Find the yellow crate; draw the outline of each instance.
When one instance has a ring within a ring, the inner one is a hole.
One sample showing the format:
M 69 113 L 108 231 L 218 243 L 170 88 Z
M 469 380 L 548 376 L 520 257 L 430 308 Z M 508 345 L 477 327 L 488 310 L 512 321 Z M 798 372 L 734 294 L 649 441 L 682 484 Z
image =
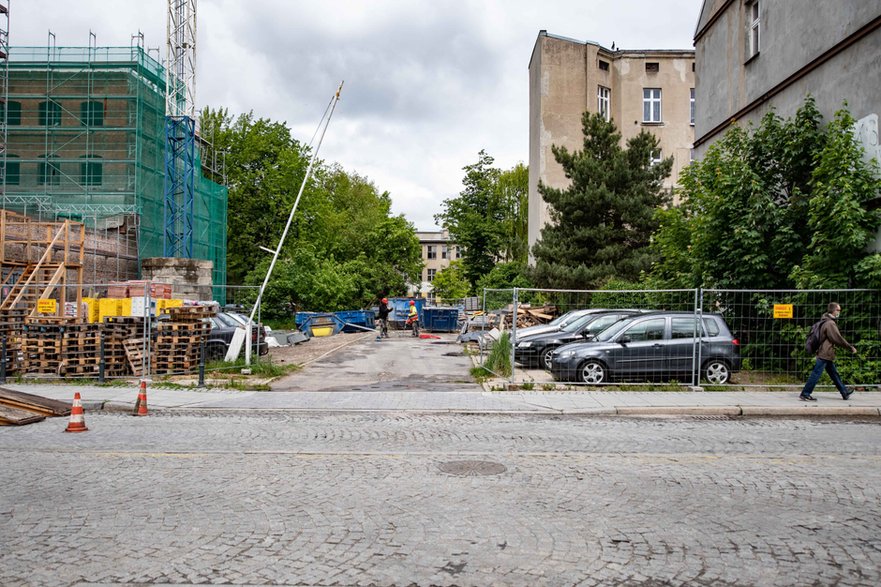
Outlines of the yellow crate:
M 98 300 L 99 314 L 99 321 L 103 321 L 105 317 L 112 316 L 120 316 L 121 307 L 119 298 L 105 298 Z
M 119 300 L 119 316 L 132 316 L 132 298 L 123 298 Z
M 82 299 L 87 308 L 86 313 L 86 320 L 90 323 L 94 323 L 99 321 L 99 300 L 96 298 L 84 297 Z

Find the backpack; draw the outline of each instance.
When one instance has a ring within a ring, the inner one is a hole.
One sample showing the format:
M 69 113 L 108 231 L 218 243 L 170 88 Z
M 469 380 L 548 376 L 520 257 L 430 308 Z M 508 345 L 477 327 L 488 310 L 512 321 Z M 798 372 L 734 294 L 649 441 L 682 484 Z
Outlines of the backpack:
M 822 341 L 821 338 L 821 331 L 822 327 L 826 321 L 826 319 L 821 319 L 812 325 L 808 336 L 805 343 L 805 349 L 808 354 L 815 355 L 818 351 Z

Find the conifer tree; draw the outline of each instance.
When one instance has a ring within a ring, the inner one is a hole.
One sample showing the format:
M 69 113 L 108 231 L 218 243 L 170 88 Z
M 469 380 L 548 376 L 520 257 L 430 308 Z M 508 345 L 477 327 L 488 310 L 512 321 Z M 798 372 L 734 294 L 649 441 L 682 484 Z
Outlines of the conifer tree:
M 556 189 L 540 183 L 539 192 L 550 207 L 550 224 L 542 229 L 541 238 L 532 249 L 536 262 L 533 274 L 534 281 L 542 287 L 589 289 L 601 287 L 609 279 L 637 280 L 642 272 L 649 270 L 653 258 L 648 245 L 652 234 L 659 225 L 654 212 L 668 201 L 668 195 L 663 189 L 662 183 L 672 170 L 672 157 L 653 163 L 652 156 L 658 154 L 659 141 L 653 134 L 643 131 L 627 141 L 626 147 L 620 147 L 621 136 L 614 123 L 597 114 L 585 112 L 582 118 L 584 139 L 582 150 L 570 152 L 564 147 L 552 146 L 552 152 L 571 183 L 566 189 Z

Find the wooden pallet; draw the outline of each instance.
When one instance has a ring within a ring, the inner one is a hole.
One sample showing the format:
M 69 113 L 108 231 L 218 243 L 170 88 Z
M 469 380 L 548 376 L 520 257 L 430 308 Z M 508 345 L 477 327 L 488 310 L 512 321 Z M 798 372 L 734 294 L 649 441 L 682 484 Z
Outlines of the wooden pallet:
M 143 351 L 143 339 L 129 339 L 124 342 L 127 360 L 134 376 L 143 376 L 145 373 L 145 357 Z

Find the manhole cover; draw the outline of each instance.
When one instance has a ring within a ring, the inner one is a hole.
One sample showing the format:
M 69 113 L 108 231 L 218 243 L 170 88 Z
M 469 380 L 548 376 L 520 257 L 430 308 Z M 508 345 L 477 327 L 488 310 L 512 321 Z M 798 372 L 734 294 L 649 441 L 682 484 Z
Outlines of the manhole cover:
M 441 463 L 438 468 L 443 472 L 452 475 L 463 476 L 474 476 L 497 475 L 505 472 L 508 469 L 502 464 L 490 461 L 464 460 L 466 461 L 453 461 Z

